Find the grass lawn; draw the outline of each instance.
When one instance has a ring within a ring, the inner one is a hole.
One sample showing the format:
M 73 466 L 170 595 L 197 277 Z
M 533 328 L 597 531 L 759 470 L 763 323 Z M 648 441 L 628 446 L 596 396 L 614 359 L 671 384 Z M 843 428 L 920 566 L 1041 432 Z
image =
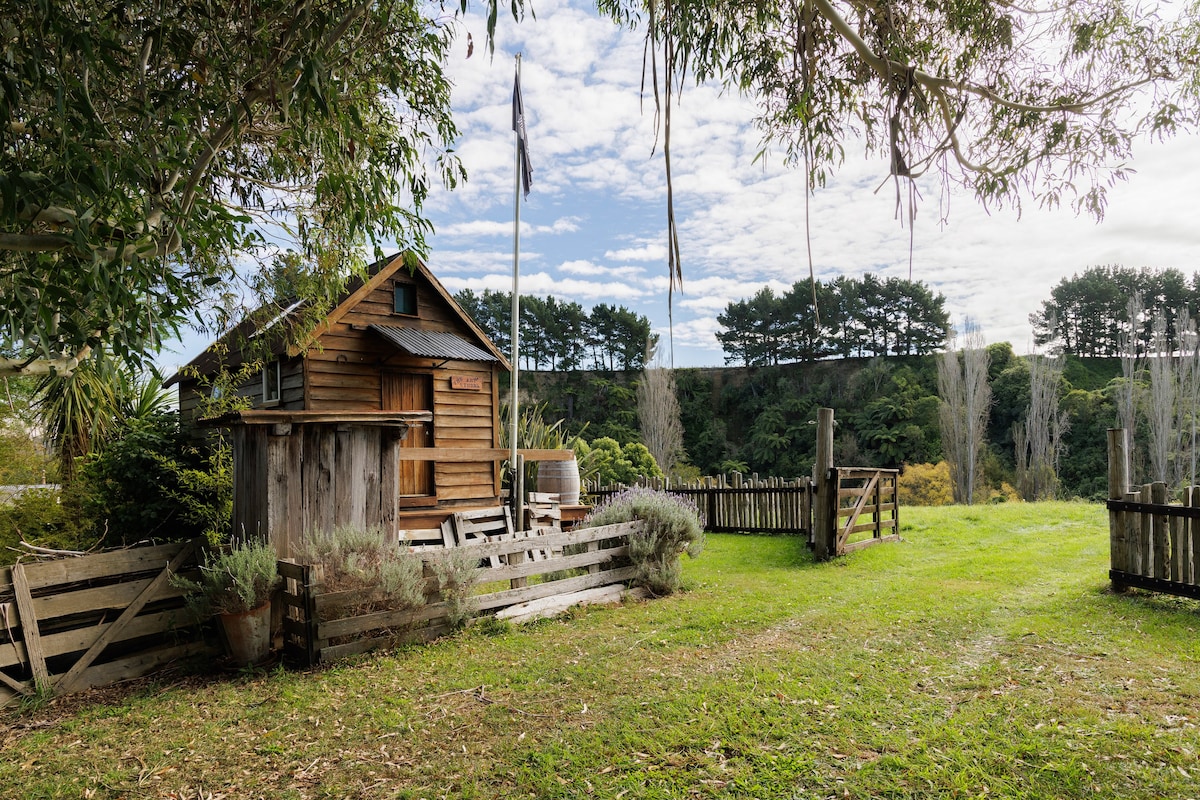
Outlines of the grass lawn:
M 1107 590 L 1107 516 L 1100 505 L 1056 503 L 902 510 L 904 542 L 875 547 L 830 564 L 814 565 L 802 543 L 791 538 L 712 536 L 702 557 L 685 565 L 689 591 L 667 599 L 583 612 L 509 631 L 469 632 L 428 646 L 375 655 L 322 670 L 165 681 L 0 716 L 0 798 L 514 798 L 661 798 L 1200 797 L 1200 604 L 1146 594 L 1113 595 Z

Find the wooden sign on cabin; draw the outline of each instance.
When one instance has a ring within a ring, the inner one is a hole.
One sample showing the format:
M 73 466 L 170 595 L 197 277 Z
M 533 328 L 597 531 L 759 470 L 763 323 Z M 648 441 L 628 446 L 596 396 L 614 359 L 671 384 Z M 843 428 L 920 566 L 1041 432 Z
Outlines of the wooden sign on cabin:
M 275 307 L 248 318 L 168 381 L 179 385 L 181 415 L 195 417 L 215 375 L 224 370 L 234 373 L 252 358 L 262 358 L 266 365 L 232 389 L 250 399 L 254 410 L 361 415 L 365 413 L 427 412 L 429 421 L 412 423 L 398 442 L 394 431 L 384 431 L 384 438 L 395 443 L 396 520 L 388 525 L 402 529 L 435 527 L 452 511 L 499 505 L 501 493 L 499 395 L 499 374 L 510 369 L 507 359 L 422 262 L 399 255 L 372 265 L 366 277 L 353 280 L 330 313 L 305 336 L 286 335 L 303 315 L 303 303 Z M 326 472 L 341 464 L 337 457 L 359 430 L 383 430 L 358 418 L 352 429 L 327 437 L 308 424 L 288 447 L 305 450 Z M 382 447 L 389 464 L 379 464 L 380 475 L 392 475 L 390 444 Z M 243 470 L 265 471 L 267 465 L 247 462 Z M 366 479 L 370 496 L 377 494 L 372 472 Z M 309 519 L 310 528 L 325 523 Z

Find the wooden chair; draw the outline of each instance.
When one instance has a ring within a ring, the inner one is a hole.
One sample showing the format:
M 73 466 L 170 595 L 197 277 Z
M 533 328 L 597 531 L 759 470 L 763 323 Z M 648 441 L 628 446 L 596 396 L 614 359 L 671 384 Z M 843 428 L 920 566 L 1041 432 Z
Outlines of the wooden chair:
M 513 537 L 514 530 L 511 509 L 506 506 L 493 508 L 459 512 L 454 513 L 447 522 L 452 526 L 455 544 L 460 547 L 472 544 L 493 541 L 502 541 Z M 497 567 L 504 563 L 502 556 L 489 556 L 488 561 L 491 566 Z
M 398 539 L 401 546 L 406 546 L 415 552 L 453 547 L 455 542 L 452 528 L 444 522 L 440 528 L 412 529 L 399 529 Z

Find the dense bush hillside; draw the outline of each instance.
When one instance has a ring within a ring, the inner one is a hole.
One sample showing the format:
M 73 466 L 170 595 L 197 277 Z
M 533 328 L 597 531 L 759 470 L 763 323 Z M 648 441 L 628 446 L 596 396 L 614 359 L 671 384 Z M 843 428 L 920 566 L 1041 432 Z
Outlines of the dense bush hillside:
M 790 477 L 809 474 L 814 456 L 816 409 L 833 407 L 837 422 L 835 462 L 842 465 L 883 466 L 938 462 L 942 457 L 938 412 L 936 355 L 926 356 L 855 358 L 759 367 L 684 369 L 675 372 L 688 461 L 702 475 L 735 470 Z M 1105 430 L 1116 423 L 1112 381 L 1121 375 L 1120 360 L 1068 358 L 1059 395 L 1070 422 L 1060 466 L 1063 496 L 1101 497 L 1106 490 Z M 586 427 L 586 438 L 610 436 L 622 442 L 638 440 L 636 385 L 640 371 L 522 373 L 522 394 L 526 402 L 544 403 L 547 419 L 565 419 L 568 431 L 577 432 Z M 986 479 L 994 486 L 1013 482 L 1014 458 L 1013 425 L 1025 416 L 1030 396 L 1029 365 L 1006 344 L 990 345 L 989 379 L 993 398 L 988 429 L 989 452 L 985 464 Z

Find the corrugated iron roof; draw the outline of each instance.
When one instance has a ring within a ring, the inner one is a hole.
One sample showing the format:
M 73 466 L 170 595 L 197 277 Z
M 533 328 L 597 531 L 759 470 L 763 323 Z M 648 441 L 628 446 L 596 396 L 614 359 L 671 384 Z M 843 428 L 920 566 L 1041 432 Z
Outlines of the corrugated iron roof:
M 458 360 L 495 362 L 499 360 L 491 353 L 473 344 L 462 337 L 450 332 L 420 330 L 402 327 L 371 324 L 369 328 L 382 336 L 394 345 L 417 357 L 437 358 Z

